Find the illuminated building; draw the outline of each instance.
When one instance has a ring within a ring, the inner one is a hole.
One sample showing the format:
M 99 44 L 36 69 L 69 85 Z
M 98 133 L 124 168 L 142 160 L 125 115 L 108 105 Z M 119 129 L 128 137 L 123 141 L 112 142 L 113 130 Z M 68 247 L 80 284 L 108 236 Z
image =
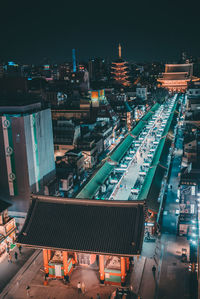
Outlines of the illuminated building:
M 113 78 L 119 85 L 128 86 L 130 85 L 130 82 L 128 80 L 128 69 L 127 62 L 121 58 L 121 46 L 119 43 L 119 58 L 115 61 L 113 62 L 111 67 L 112 69 L 111 74 L 112 72 Z
M 91 95 L 91 99 L 92 107 L 99 107 L 99 104 L 102 103 L 106 103 L 105 90 L 103 89 L 99 90 L 94 90 L 90 91 Z
M 73 71 L 75 74 L 76 70 L 76 62 L 75 49 L 72 49 L 72 53 L 73 65 Z
M 43 249 L 43 257 L 45 277 L 69 280 L 69 276 L 74 269 L 76 265 L 82 265 L 92 271 L 92 266 L 99 266 L 99 280 L 103 284 L 125 285 L 130 267 L 130 257 L 139 256 L 141 252 L 144 232 L 144 201 L 139 202 L 129 201 L 111 201 L 63 198 L 47 196 L 34 196 L 31 204 L 25 224 L 18 238 L 17 243 L 29 247 Z M 45 284 L 49 283 L 45 280 Z
M 28 197 L 31 192 L 36 192 L 41 191 L 46 182 L 54 176 L 55 170 L 54 156 L 53 139 L 51 113 L 50 109 L 44 109 L 41 107 L 41 103 L 32 98 L 28 99 L 27 97 L 22 99 L 21 95 L 19 98 L 15 98 L 15 103 L 9 98 L 5 98 L 5 107 L 2 102 L 0 109 L 0 160 L 0 188 L 2 193 L 13 198 L 16 205 L 22 199 L 20 209 L 23 212 L 27 210 L 29 203 Z
M 16 230 L 15 219 L 9 216 L 8 215 L 8 209 L 11 205 L 11 204 L 5 201 L 0 198 L 0 259 L 4 254 L 5 256 L 8 246 L 11 251 L 13 249 L 15 245 L 14 245 L 16 234 Z
M 61 64 L 59 67 L 59 80 L 64 80 L 68 81 L 70 80 L 70 76 L 71 72 L 70 65 L 69 63 L 64 63 L 65 64 Z
M 199 81 L 199 79 L 193 76 L 193 66 L 192 62 L 187 64 L 166 64 L 165 67 L 165 71 L 166 72 L 162 73 L 162 77 L 158 78 L 157 81 L 161 83 L 163 87 L 168 89 L 169 91 L 174 92 L 185 92 L 188 86 L 189 82 Z

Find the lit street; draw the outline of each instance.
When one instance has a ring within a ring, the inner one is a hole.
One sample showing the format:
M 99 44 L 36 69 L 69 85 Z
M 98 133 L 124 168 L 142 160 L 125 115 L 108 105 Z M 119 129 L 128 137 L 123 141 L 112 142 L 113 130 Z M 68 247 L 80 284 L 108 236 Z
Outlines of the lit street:
M 189 262 L 189 244 L 186 237 L 177 237 L 177 219 L 178 217 L 175 212 L 180 207 L 176 201 L 177 197 L 177 193 L 179 182 L 179 178 L 178 173 L 180 172 L 182 151 L 182 131 L 180 127 L 177 134 L 177 138 L 175 146 L 175 152 L 171 167 L 171 172 L 169 181 L 169 185 L 172 185 L 172 189 L 168 187 L 164 208 L 162 226 L 162 236 L 160 241 L 162 254 L 160 262 L 161 264 L 159 276 L 157 280 L 156 299 L 179 298 L 191 298 L 190 296 L 189 281 L 190 273 L 188 269 L 188 263 L 183 263 L 181 260 L 182 248 L 186 248 L 188 255 L 187 257 Z
M 127 169 L 125 169 L 125 173 L 122 179 L 115 189 L 112 195 L 114 200 L 128 200 L 131 193 L 138 178 L 141 182 L 145 177 L 148 171 L 149 165 L 151 168 L 151 162 L 156 152 L 157 145 L 158 145 L 162 137 L 162 133 L 170 115 L 171 110 L 173 106 L 171 102 L 171 98 L 165 108 L 161 106 L 154 117 L 149 122 L 143 130 L 143 132 L 146 132 L 146 135 L 143 134 L 139 135 L 144 137 L 139 137 L 139 148 L 136 147 L 138 141 L 135 141 L 135 146 L 133 143 L 133 149 L 135 149 L 134 157 Z M 174 104 L 174 99 L 173 97 L 172 102 Z M 170 108 L 167 107 L 171 104 Z M 137 199 L 137 195 L 136 197 L 133 199 Z M 142 141 L 140 144 L 140 139 Z

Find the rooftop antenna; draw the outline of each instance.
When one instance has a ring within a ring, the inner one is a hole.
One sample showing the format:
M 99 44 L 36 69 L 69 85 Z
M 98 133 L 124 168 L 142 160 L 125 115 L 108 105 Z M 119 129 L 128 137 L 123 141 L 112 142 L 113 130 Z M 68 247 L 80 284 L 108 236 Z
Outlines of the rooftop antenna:
M 119 53 L 119 58 L 121 58 L 121 47 L 120 43 L 118 47 Z

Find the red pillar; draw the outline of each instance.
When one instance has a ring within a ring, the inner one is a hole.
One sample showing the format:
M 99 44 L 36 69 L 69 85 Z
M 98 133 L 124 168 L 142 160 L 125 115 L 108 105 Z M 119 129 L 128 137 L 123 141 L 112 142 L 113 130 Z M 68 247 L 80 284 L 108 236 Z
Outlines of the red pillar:
M 51 258 L 52 251 L 50 250 L 48 250 L 48 262 Z
M 67 276 L 68 274 L 68 252 L 66 251 L 64 251 L 62 252 L 63 256 L 63 262 L 64 276 Z
M 43 255 L 44 269 L 45 273 L 49 273 L 48 257 L 48 253 L 47 249 L 43 249 Z
M 99 266 L 100 278 L 100 282 L 103 283 L 104 283 L 105 278 L 104 265 L 104 255 L 99 255 Z
M 124 286 L 125 286 L 126 271 L 126 267 L 125 258 L 123 257 L 121 257 L 121 285 Z
M 76 265 L 78 261 L 77 257 L 77 253 L 75 251 L 74 256 Z
M 126 258 L 126 268 L 128 272 L 130 268 L 130 262 L 129 258 Z

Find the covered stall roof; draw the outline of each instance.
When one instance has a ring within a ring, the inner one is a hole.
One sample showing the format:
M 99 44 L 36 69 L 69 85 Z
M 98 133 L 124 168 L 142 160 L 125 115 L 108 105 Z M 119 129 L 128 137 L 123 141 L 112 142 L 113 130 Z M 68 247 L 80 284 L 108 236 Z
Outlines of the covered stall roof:
M 160 106 L 160 104 L 156 103 L 151 109 L 139 122 L 135 127 L 129 134 L 125 139 L 114 151 L 110 156 L 111 160 L 116 161 L 114 162 L 119 162 L 126 152 L 130 147 L 135 137 L 136 138 L 138 136 L 146 124 L 146 122 L 155 112 Z
M 130 147 L 134 139 L 134 138 L 129 135 L 122 141 L 122 142 L 119 146 L 113 153 L 110 157 L 112 161 L 117 162 L 119 162 L 122 158 L 126 152 Z
M 106 161 L 102 166 L 95 174 L 90 180 L 77 195 L 76 198 L 91 198 L 91 200 L 100 187 L 105 181 L 110 174 L 114 168 L 114 165 L 112 165 L 108 162 Z
M 34 198 L 28 212 L 24 226 L 17 239 L 17 243 L 29 247 L 71 251 L 89 253 L 104 254 L 126 256 L 132 256 L 136 254 L 140 254 L 142 246 L 144 229 L 144 202 L 116 201 L 83 200 L 64 198 L 58 198 L 47 196 L 38 196 L 38 198 Z
M 148 196 L 152 183 L 157 167 L 158 166 L 160 162 L 160 158 L 163 150 L 167 135 L 172 122 L 177 105 L 178 102 L 176 101 L 173 108 L 169 119 L 166 125 L 159 144 L 157 148 L 150 168 L 145 178 L 145 180 L 142 186 L 141 192 L 140 193 L 138 197 L 138 200 L 145 200 L 149 209 L 153 211 L 158 212 L 159 207 L 159 203 L 155 203 L 155 198 L 149 200 Z
M 77 195 L 76 198 L 88 198 L 92 199 L 100 187 L 105 181 L 107 179 L 114 168 L 114 165 L 113 165 L 106 161 L 101 167 L 93 176 L 89 181 Z M 146 122 L 152 115 L 160 106 L 160 104 L 155 104 L 151 109 L 140 121 L 127 137 L 120 143 L 110 156 L 110 160 L 118 163 L 122 158 L 130 147 L 134 139 L 134 137 L 137 137 L 140 133 L 144 127 Z

